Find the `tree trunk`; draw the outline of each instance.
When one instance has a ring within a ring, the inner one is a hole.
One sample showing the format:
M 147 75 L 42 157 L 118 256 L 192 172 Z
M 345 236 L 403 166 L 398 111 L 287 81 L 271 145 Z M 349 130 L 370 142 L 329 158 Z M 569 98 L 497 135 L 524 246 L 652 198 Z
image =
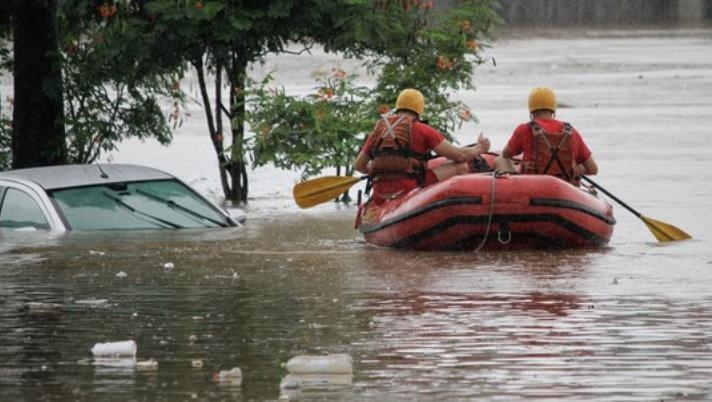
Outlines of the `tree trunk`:
M 215 106 L 217 117 L 214 118 L 211 104 L 206 85 L 204 65 L 202 59 L 197 59 L 190 62 L 196 70 L 203 104 L 203 107 L 206 117 L 210 139 L 216 153 L 221 180 L 222 187 L 225 200 L 231 199 L 232 190 L 227 179 L 227 172 L 229 165 L 224 153 L 222 133 L 222 126 L 220 110 L 221 82 L 221 69 L 217 67 L 217 74 L 215 92 L 216 97 Z
M 215 145 L 216 153 L 219 148 L 218 156 L 220 178 L 224 196 L 226 200 L 230 199 L 232 191 L 228 179 L 228 165 L 224 154 L 223 135 L 224 131 L 222 117 L 222 78 L 223 70 L 220 64 L 216 65 L 215 82 L 215 99 L 216 133 L 212 137 L 213 142 Z
M 237 204 L 242 204 L 247 202 L 248 194 L 248 177 L 244 154 L 244 136 L 245 134 L 244 125 L 246 113 L 245 100 L 245 94 L 246 72 L 247 63 L 239 60 L 239 58 L 234 58 L 229 73 L 230 91 L 231 123 L 232 139 L 230 171 L 232 183 L 231 201 Z
M 14 35 L 14 97 L 12 147 L 14 168 L 51 165 L 65 163 L 67 155 L 63 108 L 61 60 L 58 48 L 58 36 L 56 18 L 57 4 L 56 0 L 15 0 L 13 27 Z

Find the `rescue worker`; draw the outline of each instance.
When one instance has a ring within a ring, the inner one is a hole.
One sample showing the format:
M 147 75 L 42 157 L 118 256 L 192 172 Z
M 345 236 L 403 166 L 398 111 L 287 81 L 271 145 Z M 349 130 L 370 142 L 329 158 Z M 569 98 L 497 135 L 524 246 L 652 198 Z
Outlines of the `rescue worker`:
M 515 130 L 499 157 L 495 159 L 495 170 L 506 172 L 517 172 L 511 158 L 522 153 L 521 173 L 530 174 L 552 174 L 578 186 L 580 174 L 595 175 L 598 171 L 598 166 L 590 151 L 579 132 L 569 124 L 556 119 L 557 101 L 552 89 L 545 87 L 536 87 L 530 93 L 528 101 L 530 116 L 530 121 L 519 125 Z
M 373 193 L 371 200 L 378 203 L 407 193 L 418 186 L 426 186 L 453 176 L 467 173 L 473 170 L 472 164 L 476 166 L 484 162 L 479 156 L 490 149 L 490 141 L 480 133 L 476 146 L 458 147 L 446 140 L 443 134 L 419 119 L 424 110 L 424 98 L 421 92 L 415 89 L 409 88 L 402 90 L 397 99 L 394 114 L 383 115 L 367 138 L 355 162 L 355 170 L 371 176 Z M 449 161 L 431 169 L 427 169 L 427 162 L 430 151 L 440 156 L 447 157 Z

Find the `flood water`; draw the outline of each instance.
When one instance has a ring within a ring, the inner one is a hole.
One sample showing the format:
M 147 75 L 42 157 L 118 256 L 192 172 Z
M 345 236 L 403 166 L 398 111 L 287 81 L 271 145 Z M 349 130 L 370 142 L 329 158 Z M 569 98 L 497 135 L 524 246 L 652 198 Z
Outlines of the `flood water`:
M 533 85 L 550 85 L 557 90 L 562 105 L 558 118 L 572 122 L 583 133 L 601 168 L 596 181 L 643 214 L 687 230 L 695 240 L 677 243 L 658 244 L 641 220 L 612 201 L 618 223 L 609 247 L 594 250 L 494 252 L 412 252 L 375 248 L 364 243 L 352 224 L 356 208 L 328 203 L 303 211 L 292 204 L 291 188 L 299 173 L 266 169 L 253 172 L 247 225 L 231 230 L 122 233 L 0 233 L 0 401 L 222 401 L 226 400 L 443 401 L 712 401 L 712 233 L 708 209 L 712 204 L 712 146 L 712 30 L 588 33 L 569 38 L 512 38 L 496 44 L 490 52 L 498 63 L 477 70 L 477 92 L 455 94 L 471 105 L 480 122 L 464 126 L 457 136 L 463 143 L 483 130 L 491 138 L 494 150 L 501 149 L 515 125 L 526 119 L 525 98 Z M 168 149 L 150 143 L 125 144 L 112 160 L 147 164 L 173 172 L 209 195 L 220 191 L 208 138 L 194 119 Z M 293 355 L 345 353 L 354 359 L 351 382 L 324 382 L 297 390 L 279 391 L 286 363 Z M 155 371 L 95 364 L 89 351 L 96 342 L 136 340 L 138 361 L 157 360 Z M 243 369 L 242 386 L 212 381 L 214 373 L 235 367 Z M 272 68 L 289 68 L 291 58 L 272 60 Z M 334 59 L 318 59 L 328 71 Z

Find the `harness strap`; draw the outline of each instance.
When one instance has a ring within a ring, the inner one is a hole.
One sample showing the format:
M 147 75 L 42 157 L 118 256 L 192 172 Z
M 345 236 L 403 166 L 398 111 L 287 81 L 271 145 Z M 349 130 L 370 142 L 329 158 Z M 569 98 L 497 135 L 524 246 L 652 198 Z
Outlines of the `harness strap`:
M 563 126 L 563 135 L 556 147 L 552 146 L 543 129 L 540 125 L 533 121 L 532 120 L 529 124 L 532 129 L 535 136 L 540 136 L 544 141 L 551 154 L 550 158 L 548 160 L 542 173 L 547 173 L 554 162 L 556 162 L 564 177 L 567 181 L 571 181 L 571 177 L 568 170 L 563 165 L 558 155 L 562 147 L 565 143 L 572 133 L 572 127 L 570 123 L 565 122 Z
M 395 142 L 399 149 L 399 150 L 403 150 L 403 145 L 399 140 L 399 139 L 393 130 L 397 125 L 401 123 L 406 116 L 407 115 L 403 114 L 391 125 L 387 116 L 382 116 L 383 121 L 386 129 L 386 133 L 385 133 L 380 137 L 378 142 L 375 148 L 376 150 L 380 150 L 381 145 L 384 139 L 388 137 L 392 138 Z
M 426 154 L 415 152 L 405 147 L 395 133 L 394 128 L 400 124 L 406 117 L 406 114 L 401 114 L 392 125 L 389 121 L 388 116 L 384 115 L 382 118 L 386 131 L 378 140 L 374 147 L 371 148 L 370 155 L 372 159 L 376 156 L 400 156 L 413 158 L 422 161 L 427 161 L 428 157 Z M 392 138 L 398 147 L 398 150 L 390 149 L 381 149 L 382 143 L 387 138 Z

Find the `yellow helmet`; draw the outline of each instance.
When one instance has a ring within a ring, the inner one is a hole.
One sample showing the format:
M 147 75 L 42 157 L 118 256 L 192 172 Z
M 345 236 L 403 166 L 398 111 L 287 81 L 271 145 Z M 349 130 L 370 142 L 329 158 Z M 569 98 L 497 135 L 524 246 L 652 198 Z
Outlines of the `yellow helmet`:
M 544 109 L 549 110 L 555 112 L 557 108 L 557 104 L 556 99 L 554 92 L 550 88 L 546 87 L 535 87 L 530 93 L 528 103 L 530 113 L 536 110 Z
M 408 88 L 401 91 L 397 99 L 395 109 L 404 109 L 412 111 L 420 115 L 424 112 L 424 98 L 423 94 L 419 90 Z

